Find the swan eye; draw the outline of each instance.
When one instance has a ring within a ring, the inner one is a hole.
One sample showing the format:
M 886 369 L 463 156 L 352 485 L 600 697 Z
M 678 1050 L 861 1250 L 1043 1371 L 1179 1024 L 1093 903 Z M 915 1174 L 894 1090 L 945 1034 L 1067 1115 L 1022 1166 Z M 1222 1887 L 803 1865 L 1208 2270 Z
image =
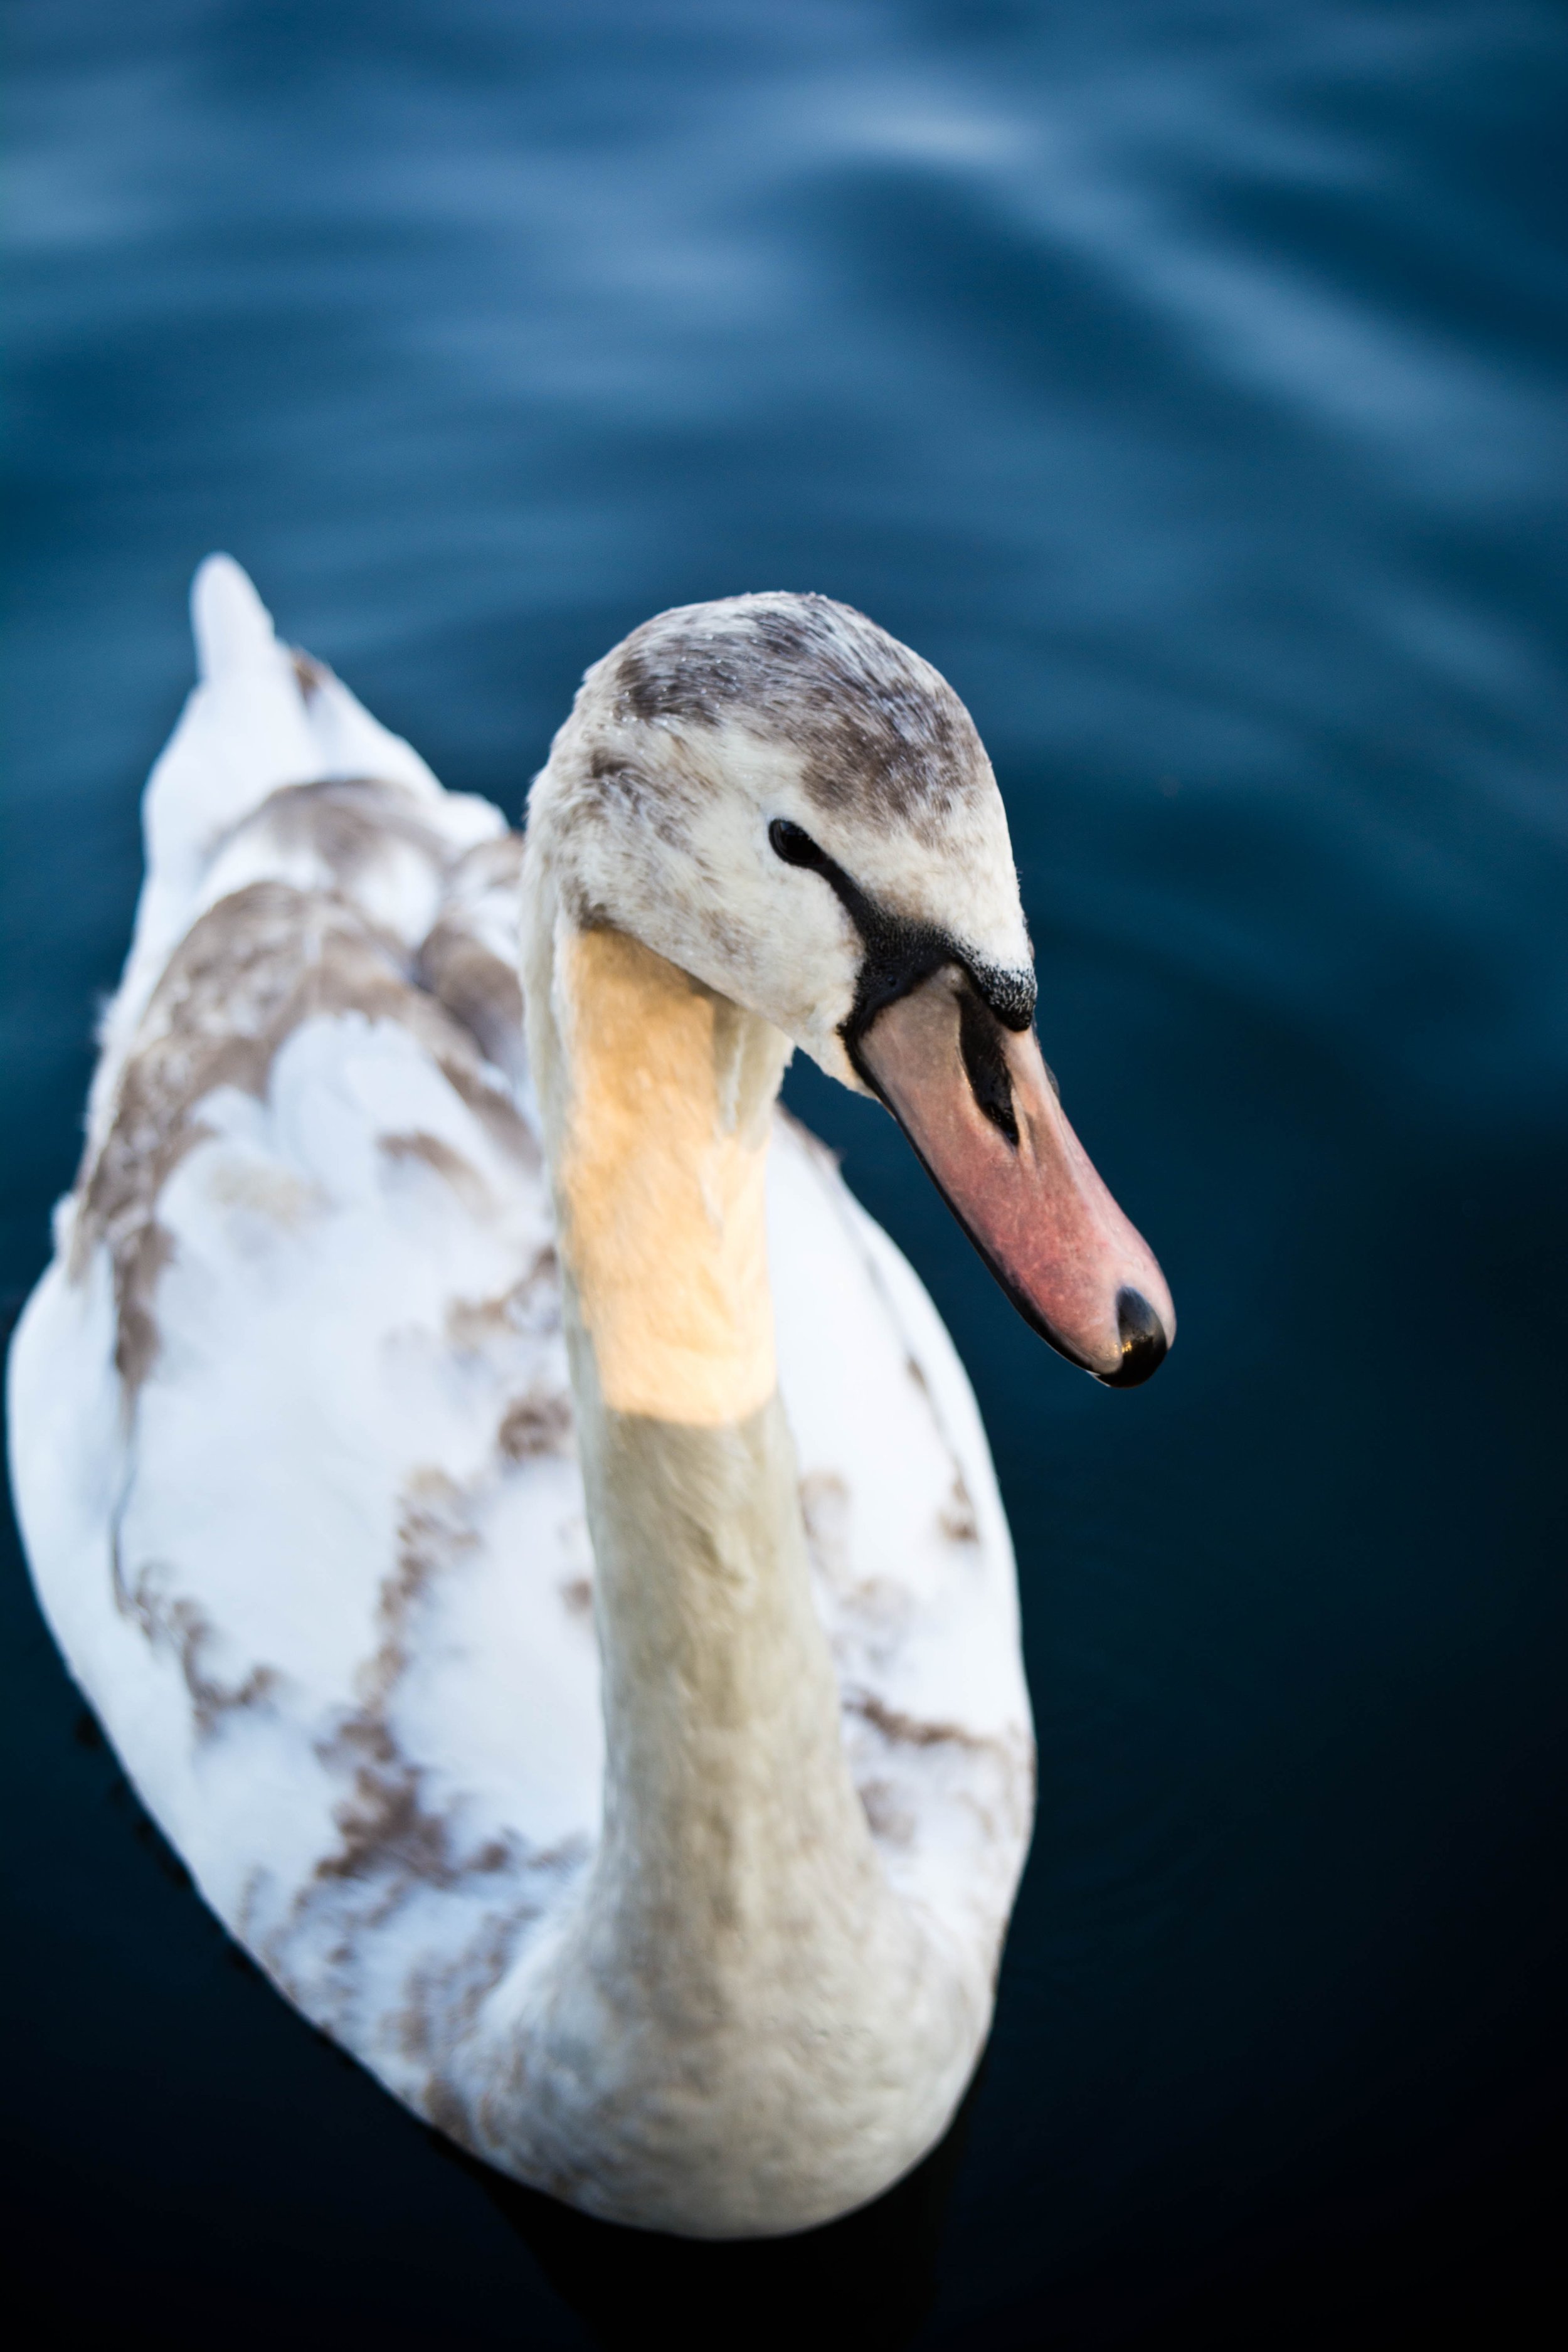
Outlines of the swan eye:
M 822 854 L 811 838 L 801 827 L 785 819 L 775 819 L 769 824 L 768 835 L 771 846 L 781 860 L 795 866 L 819 866 L 822 861 Z

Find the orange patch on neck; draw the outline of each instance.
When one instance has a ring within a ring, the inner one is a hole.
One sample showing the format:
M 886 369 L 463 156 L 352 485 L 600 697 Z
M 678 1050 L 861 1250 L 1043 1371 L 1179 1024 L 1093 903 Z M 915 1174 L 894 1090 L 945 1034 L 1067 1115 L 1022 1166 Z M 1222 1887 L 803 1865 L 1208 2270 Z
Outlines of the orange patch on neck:
M 605 1402 L 615 1410 L 689 1425 L 718 1426 L 747 1417 L 774 1391 L 776 1369 L 764 1219 L 764 1173 L 770 1122 L 766 1115 L 736 1123 L 724 1055 L 735 1053 L 733 1011 L 674 965 L 619 931 L 571 932 L 561 943 L 557 973 L 571 1084 L 565 1132 L 556 1171 L 567 1254 Z

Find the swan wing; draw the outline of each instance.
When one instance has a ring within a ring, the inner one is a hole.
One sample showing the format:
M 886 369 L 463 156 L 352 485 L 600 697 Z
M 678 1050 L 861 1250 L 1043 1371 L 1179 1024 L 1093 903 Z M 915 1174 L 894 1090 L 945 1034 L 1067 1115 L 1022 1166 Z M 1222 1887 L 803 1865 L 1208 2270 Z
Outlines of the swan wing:
M 142 1795 L 216 1911 L 301 2007 L 420 2105 L 430 2063 L 583 1869 L 597 1827 L 602 1745 L 587 1538 L 575 1456 L 547 1183 L 520 1077 L 520 1000 L 510 947 L 520 843 L 489 804 L 449 794 L 324 671 L 281 648 L 245 576 L 221 558 L 199 574 L 195 599 L 205 673 L 148 792 L 149 869 L 124 983 L 110 1013 L 81 1176 L 57 1216 L 56 1257 L 21 1321 L 10 1364 L 13 1478 L 38 1594 L 63 1651 Z

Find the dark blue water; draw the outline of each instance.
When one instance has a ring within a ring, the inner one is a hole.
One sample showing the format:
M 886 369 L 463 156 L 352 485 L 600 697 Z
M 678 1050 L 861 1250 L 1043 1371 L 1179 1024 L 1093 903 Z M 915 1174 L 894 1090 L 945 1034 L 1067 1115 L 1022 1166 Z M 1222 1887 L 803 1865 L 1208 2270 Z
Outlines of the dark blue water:
M 5 776 L 5 1288 L 15 1304 L 45 1259 L 47 1206 L 71 1176 L 94 1002 L 118 971 L 138 877 L 137 789 L 188 684 L 187 575 L 215 544 L 243 559 L 280 618 L 458 785 L 517 808 L 584 666 L 657 607 L 757 587 L 817 588 L 861 606 L 941 666 L 970 703 L 1004 781 L 1040 959 L 1042 1039 L 1100 1167 L 1163 1256 L 1183 1315 L 1180 1348 L 1151 1389 L 1110 1395 L 1047 1354 L 1010 1314 L 881 1115 L 801 1073 L 790 1091 L 928 1279 L 980 1391 L 1017 1539 L 1042 1759 L 1042 1818 L 968 2133 L 905 2205 L 822 2248 L 674 2257 L 501 2206 L 237 1961 L 139 1818 L 43 1634 L 13 1548 L 1 1588 L 11 2200 L 64 2343 L 142 2323 L 175 2346 L 579 2346 L 619 2294 L 621 2340 L 839 2340 L 954 2346 L 1393 2343 L 1421 2315 L 1470 2310 L 1473 2342 L 1504 2342 L 1545 2228 L 1543 2156 L 1563 2086 L 1564 1197 L 1568 1197 L 1568 841 L 1562 617 L 1568 26 L 1531 0 L 1051 6 L 977 0 L 22 0 L 10 19 L 10 752 Z

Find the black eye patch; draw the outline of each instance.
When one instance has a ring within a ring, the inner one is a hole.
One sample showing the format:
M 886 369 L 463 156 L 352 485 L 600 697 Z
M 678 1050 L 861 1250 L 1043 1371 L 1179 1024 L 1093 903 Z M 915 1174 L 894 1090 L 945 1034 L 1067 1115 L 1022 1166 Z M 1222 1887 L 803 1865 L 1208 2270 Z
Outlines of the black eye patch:
M 1033 974 L 994 971 L 975 962 L 946 933 L 932 926 L 888 914 L 873 903 L 850 876 L 796 824 L 776 817 L 768 826 L 769 845 L 784 863 L 817 873 L 827 881 L 858 930 L 866 951 L 854 1007 L 841 1032 L 850 1060 L 864 1079 L 877 1090 L 858 1052 L 858 1041 L 879 1012 L 948 963 L 963 970 L 975 994 L 969 1006 L 975 1059 L 971 1060 L 970 1029 L 961 1033 L 961 1045 L 978 1104 L 1012 1142 L 1017 1141 L 1010 1081 L 994 1022 L 1019 1032 L 1031 1025 L 1035 999 Z

